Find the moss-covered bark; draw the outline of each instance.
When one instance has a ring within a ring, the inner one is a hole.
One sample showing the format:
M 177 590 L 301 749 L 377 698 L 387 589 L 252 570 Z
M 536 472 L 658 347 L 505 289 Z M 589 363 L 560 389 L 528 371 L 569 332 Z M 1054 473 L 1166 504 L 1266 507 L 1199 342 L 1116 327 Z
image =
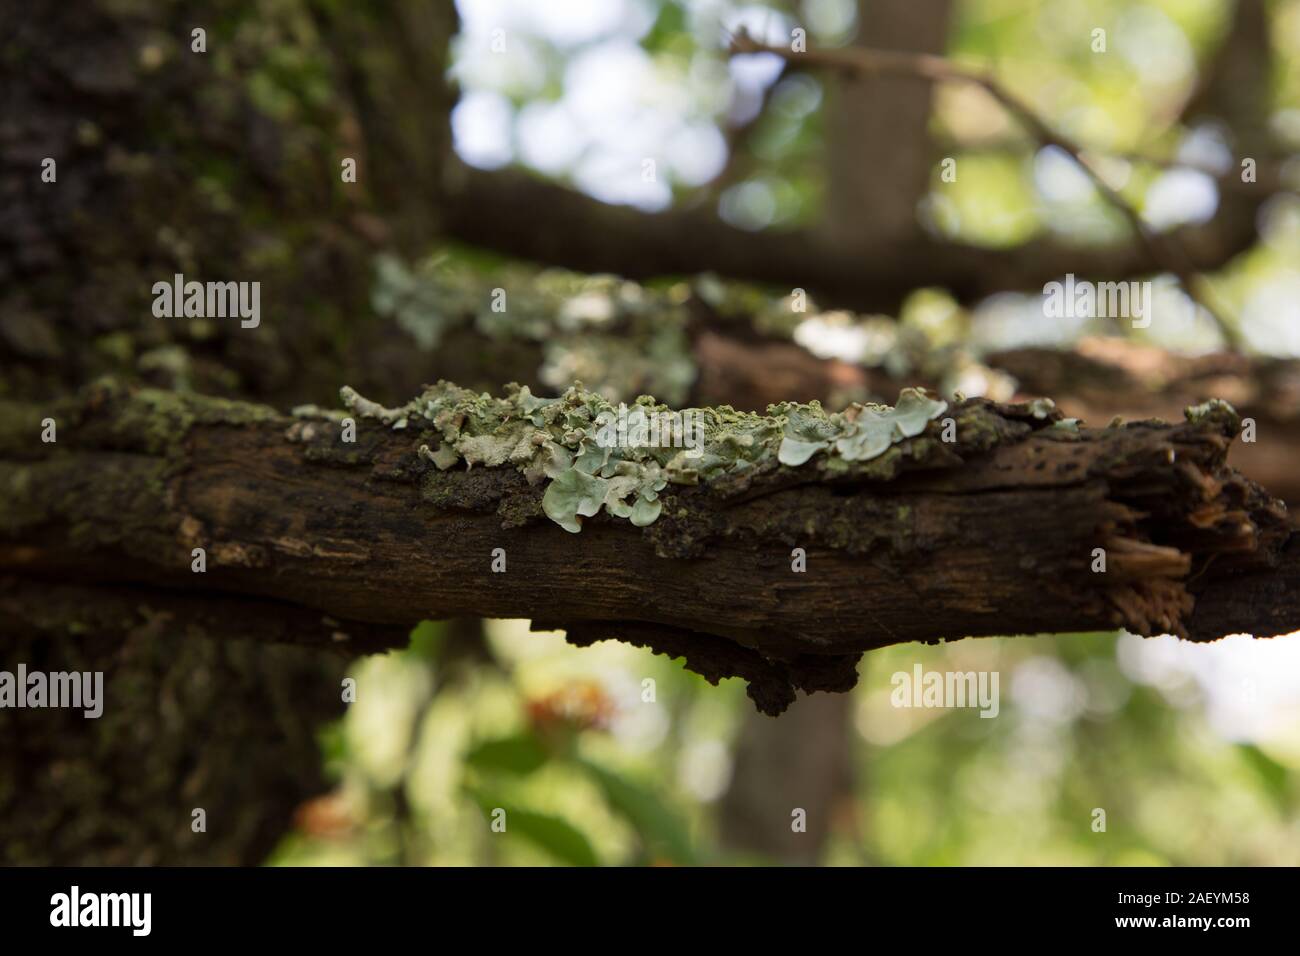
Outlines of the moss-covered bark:
M 419 371 L 399 366 L 406 378 L 395 383 L 380 346 L 385 336 L 406 337 L 368 309 L 373 254 L 382 249 L 418 250 L 437 231 L 441 162 L 449 143 L 447 115 L 452 95 L 442 81 L 455 7 L 440 3 L 104 2 L 5 6 L 0 35 L 0 94 L 5 122 L 0 138 L 4 219 L 0 234 L 0 355 L 6 367 L 2 388 L 8 395 L 47 395 L 106 372 L 174 387 L 293 403 L 326 397 L 351 375 L 378 390 L 419 385 Z M 259 281 L 263 320 L 255 330 L 211 319 L 165 319 L 152 315 L 152 285 L 179 273 L 198 281 Z M 343 182 L 342 162 L 357 160 L 356 182 Z M 205 29 L 206 52 L 193 50 L 194 29 Z M 56 162 L 54 182 L 41 178 L 46 157 Z

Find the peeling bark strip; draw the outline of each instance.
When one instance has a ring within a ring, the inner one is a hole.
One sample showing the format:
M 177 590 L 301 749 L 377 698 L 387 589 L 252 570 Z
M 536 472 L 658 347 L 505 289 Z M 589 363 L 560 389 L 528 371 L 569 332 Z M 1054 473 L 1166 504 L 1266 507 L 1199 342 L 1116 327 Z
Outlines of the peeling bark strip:
M 261 406 L 99 383 L 63 407 L 0 406 L 0 571 L 19 580 L 160 589 L 280 602 L 343 621 L 406 627 L 431 616 L 522 617 L 567 630 L 575 644 L 616 637 L 677 656 L 711 680 L 743 675 L 760 709 L 779 714 L 796 690 L 846 690 L 861 652 L 901 642 L 1123 627 L 1143 635 L 1170 632 L 1201 641 L 1240 631 L 1268 637 L 1300 628 L 1298 545 L 1289 539 L 1285 506 L 1224 464 L 1238 419 L 1222 402 L 1193 409 L 1186 424 L 1142 422 L 1106 429 L 1075 429 L 1045 402 L 1009 406 L 967 399 L 857 470 L 827 467 L 824 454 L 792 468 L 768 456 L 740 475 L 662 489 L 660 518 L 644 529 L 605 512 L 586 518 L 580 534 L 567 534 L 543 515 L 544 481 L 533 483 L 513 466 L 439 469 L 429 458 L 443 436 L 431 423 L 412 417 L 402 429 L 361 416 L 354 443 L 343 443 L 338 413 L 292 418 Z M 58 444 L 40 443 L 40 420 L 58 419 Z M 490 571 L 494 548 L 507 551 L 507 572 Z M 806 549 L 807 571 L 792 571 L 791 550 Z M 195 547 L 206 549 L 206 572 L 190 570 Z M 1096 548 L 1106 549 L 1106 573 L 1092 571 Z

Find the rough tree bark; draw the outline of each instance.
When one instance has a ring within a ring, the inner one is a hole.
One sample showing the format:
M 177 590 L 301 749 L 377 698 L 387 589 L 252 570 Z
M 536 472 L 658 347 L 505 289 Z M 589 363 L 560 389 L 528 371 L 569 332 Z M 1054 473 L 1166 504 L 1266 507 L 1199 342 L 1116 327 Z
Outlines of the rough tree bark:
M 602 514 L 573 536 L 541 517 L 541 491 L 511 467 L 438 471 L 416 451 L 431 440 L 362 420 L 355 444 L 343 444 L 336 420 L 286 418 L 266 407 L 100 385 L 55 410 L 27 406 L 5 409 L 0 478 L 10 495 L 0 510 L 0 571 L 39 578 L 76 573 L 78 580 L 271 599 L 329 615 L 346 632 L 357 623 L 406 627 L 425 617 L 525 617 L 580 644 L 615 637 L 678 656 L 710 679 L 743 676 L 758 707 L 777 713 L 801 690 L 845 690 L 862 651 L 905 641 L 1125 627 L 1138 634 L 1173 633 L 1200 641 L 1243 630 L 1264 637 L 1300 628 L 1300 604 L 1286 593 L 1297 572 L 1284 505 L 1225 464 L 1237 418 L 1223 406 L 1203 410 L 1195 422 L 1073 430 L 1035 405 L 1001 406 L 973 398 L 951 409 L 955 442 L 941 441 L 937 426 L 885 453 L 869 474 L 827 481 L 816 469 L 764 463 L 739 478 L 664 489 L 662 518 L 642 530 Z M 64 422 L 57 445 L 35 441 L 43 414 Z M 510 574 L 483 574 L 497 546 L 510 554 Z M 793 547 L 806 548 L 809 572 L 791 572 Z M 191 573 L 192 548 L 206 548 L 207 573 Z M 1092 571 L 1098 547 L 1106 551 L 1106 573 Z

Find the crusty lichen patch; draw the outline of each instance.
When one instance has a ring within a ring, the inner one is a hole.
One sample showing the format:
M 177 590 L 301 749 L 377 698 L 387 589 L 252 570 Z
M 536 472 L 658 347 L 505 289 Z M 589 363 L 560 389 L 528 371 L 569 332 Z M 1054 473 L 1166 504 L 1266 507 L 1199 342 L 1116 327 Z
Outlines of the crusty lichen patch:
M 1211 399 L 1203 403 L 1186 408 L 1184 412 L 1185 417 L 1190 423 L 1198 425 L 1210 424 L 1222 428 L 1235 435 L 1241 428 L 1241 417 L 1233 406 L 1226 401 L 1219 399 Z
M 603 511 L 639 526 L 651 525 L 663 511 L 660 494 L 670 485 L 696 485 L 728 479 L 742 481 L 761 469 L 812 468 L 829 475 L 842 475 L 882 457 L 895 446 L 920 437 L 949 406 L 917 389 L 903 389 L 896 407 L 854 404 L 842 412 L 828 413 L 817 403 L 770 406 L 768 415 L 739 412 L 728 406 L 675 411 L 644 395 L 629 407 L 619 407 L 577 383 L 555 399 L 537 398 L 527 387 L 509 386 L 505 397 L 495 398 L 442 381 L 402 407 L 386 408 L 345 387 L 340 391 L 343 402 L 353 413 L 396 429 L 435 433 L 438 447 L 420 444 L 419 455 L 442 471 L 457 466 L 514 467 L 533 484 L 547 482 L 542 502 L 545 515 L 569 532 L 580 532 L 582 521 Z

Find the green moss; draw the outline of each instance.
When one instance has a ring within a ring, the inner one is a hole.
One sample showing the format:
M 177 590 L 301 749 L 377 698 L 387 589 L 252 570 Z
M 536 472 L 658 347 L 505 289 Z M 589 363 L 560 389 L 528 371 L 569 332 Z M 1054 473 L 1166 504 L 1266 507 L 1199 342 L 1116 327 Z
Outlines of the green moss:
M 445 508 L 452 506 L 456 501 L 456 487 L 438 472 L 431 471 L 424 474 L 420 482 L 420 492 L 422 500 L 436 507 Z
M 278 421 L 280 416 L 272 409 L 257 404 L 150 388 L 132 389 L 115 380 L 102 380 L 92 387 L 91 405 L 111 401 L 116 407 L 112 428 L 113 435 L 125 445 L 151 454 L 166 455 L 175 450 L 177 444 L 195 424 L 241 426 Z
M 167 454 L 195 422 L 195 417 L 182 394 L 152 389 L 143 389 L 132 393 L 119 393 L 122 403 L 121 413 L 115 417 L 113 432 L 133 446 L 152 454 Z
M 0 448 L 21 458 L 24 452 L 40 446 L 41 442 L 42 420 L 46 417 L 53 417 L 58 423 L 63 420 L 59 407 L 44 408 L 38 405 L 23 402 L 7 401 L 0 401 Z

